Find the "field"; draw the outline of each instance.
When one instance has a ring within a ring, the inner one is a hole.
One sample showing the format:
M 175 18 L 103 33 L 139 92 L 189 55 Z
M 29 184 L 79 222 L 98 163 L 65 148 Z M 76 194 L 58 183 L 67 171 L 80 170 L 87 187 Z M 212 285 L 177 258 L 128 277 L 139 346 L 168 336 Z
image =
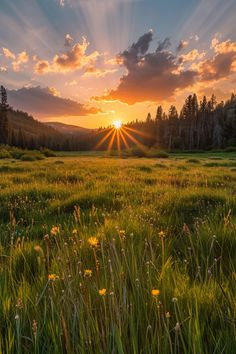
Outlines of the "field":
M 0 353 L 56 353 L 173 354 L 212 354 L 236 352 L 236 308 L 235 304 L 236 284 L 236 153 L 210 154 L 172 155 L 167 159 L 108 158 L 103 156 L 59 156 L 38 161 L 0 160 L 0 328 Z

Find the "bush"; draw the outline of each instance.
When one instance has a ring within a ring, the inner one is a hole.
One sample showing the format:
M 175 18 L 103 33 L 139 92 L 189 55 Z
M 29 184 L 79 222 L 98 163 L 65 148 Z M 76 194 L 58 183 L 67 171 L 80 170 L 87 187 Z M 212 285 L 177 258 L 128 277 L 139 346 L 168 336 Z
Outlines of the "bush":
M 138 147 L 135 147 L 131 149 L 130 152 L 131 156 L 138 157 L 147 157 L 147 152 Z
M 11 158 L 11 157 L 10 153 L 6 150 L 5 149 L 1 149 L 0 152 L 0 159 L 2 159 Z
M 22 155 L 20 159 L 23 161 L 36 161 L 37 160 L 36 156 L 35 156 L 32 154 L 25 154 L 23 155 Z
M 40 149 L 40 152 L 46 157 L 56 157 L 56 154 L 51 150 L 47 148 L 44 148 Z

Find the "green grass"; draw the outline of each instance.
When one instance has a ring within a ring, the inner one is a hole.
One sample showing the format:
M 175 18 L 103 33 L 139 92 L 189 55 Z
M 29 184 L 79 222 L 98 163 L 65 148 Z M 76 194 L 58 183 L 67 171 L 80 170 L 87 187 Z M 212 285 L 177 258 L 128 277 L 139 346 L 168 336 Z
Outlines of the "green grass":
M 235 304 L 236 282 L 236 199 L 235 153 L 201 154 L 171 154 L 169 158 L 108 158 L 102 153 L 52 157 L 41 161 L 25 161 L 6 159 L 0 160 L 0 353 L 76 353 L 183 354 L 236 353 L 236 308 Z M 93 248 L 88 241 L 91 236 L 98 240 L 97 247 Z M 93 270 L 90 278 L 85 276 L 85 269 Z M 151 294 L 152 289 L 158 289 L 160 293 L 157 297 Z M 48 279 L 48 274 L 54 274 L 58 277 L 54 281 Z M 107 289 L 104 297 L 99 294 L 100 289 Z M 57 226 L 55 234 L 50 231 Z

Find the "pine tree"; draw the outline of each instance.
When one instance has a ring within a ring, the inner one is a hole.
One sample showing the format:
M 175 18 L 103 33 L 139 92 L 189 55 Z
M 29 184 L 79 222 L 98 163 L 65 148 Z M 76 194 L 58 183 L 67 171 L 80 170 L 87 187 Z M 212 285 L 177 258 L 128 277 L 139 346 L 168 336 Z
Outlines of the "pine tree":
M 1 99 L 0 106 L 0 144 L 8 144 L 9 142 L 9 127 L 7 113 L 9 107 L 7 103 L 7 94 L 6 89 L 2 86 L 1 85 L 0 92 Z

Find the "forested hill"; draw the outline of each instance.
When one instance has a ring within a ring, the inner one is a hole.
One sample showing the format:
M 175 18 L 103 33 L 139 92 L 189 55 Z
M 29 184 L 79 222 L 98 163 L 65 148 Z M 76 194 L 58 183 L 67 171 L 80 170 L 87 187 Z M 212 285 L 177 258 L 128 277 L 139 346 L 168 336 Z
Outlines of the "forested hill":
M 21 111 L 16 111 L 9 109 L 7 114 L 10 133 L 9 139 L 11 144 L 17 146 L 31 148 L 38 148 L 41 146 L 47 146 L 51 148 L 57 148 L 57 142 L 66 139 L 63 135 L 52 127 L 46 126 L 33 118 L 26 113 Z
M 53 128 L 59 132 L 65 134 L 67 134 L 73 136 L 82 136 L 93 132 L 95 130 L 78 126 L 66 124 L 58 122 L 46 122 L 44 124 Z

